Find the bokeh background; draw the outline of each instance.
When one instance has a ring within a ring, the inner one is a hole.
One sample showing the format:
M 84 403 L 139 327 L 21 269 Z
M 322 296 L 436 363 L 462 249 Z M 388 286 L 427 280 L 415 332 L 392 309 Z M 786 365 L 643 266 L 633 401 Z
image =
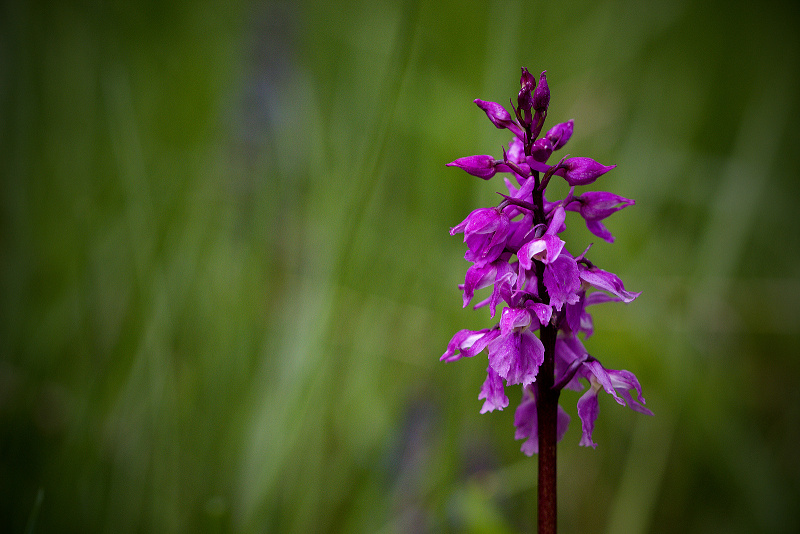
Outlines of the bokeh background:
M 593 450 L 580 447 L 574 391 L 561 396 L 573 422 L 559 450 L 560 527 L 563 533 L 787 533 L 800 531 L 800 396 L 799 113 L 800 20 L 796 1 L 724 2 L 601 0 L 562 2 L 442 0 L 84 2 L 3 2 L 0 14 L 0 529 L 4 532 L 444 532 L 501 533 L 534 531 L 537 462 L 522 455 L 513 436 L 513 411 L 521 392 L 509 387 L 511 409 L 479 416 L 485 365 L 479 358 L 446 365 L 437 361 L 455 330 L 492 325 L 485 311 L 462 310 L 457 286 L 466 270 L 461 239 L 447 233 L 473 209 L 496 203 L 501 181 L 485 182 L 443 164 L 465 155 L 494 153 L 509 140 L 471 103 L 474 98 L 504 102 L 518 91 L 519 67 L 547 71 L 552 96 L 548 125 L 574 118 L 577 129 L 566 151 L 619 167 L 593 185 L 638 201 L 608 221 L 617 243 L 595 242 L 591 259 L 643 293 L 636 303 L 595 308 L 596 333 L 586 345 L 608 367 L 634 370 L 656 417 L 643 417 L 603 397 Z M 566 239 L 574 253 L 596 240 L 573 218 Z

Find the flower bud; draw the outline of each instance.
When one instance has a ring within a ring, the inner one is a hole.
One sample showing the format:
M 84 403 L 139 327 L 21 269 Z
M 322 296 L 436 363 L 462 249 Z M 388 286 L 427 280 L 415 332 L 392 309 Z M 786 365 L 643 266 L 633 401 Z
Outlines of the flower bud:
M 521 88 L 518 94 L 518 109 L 521 111 L 530 112 L 533 102 L 531 93 L 536 87 L 536 80 L 528 71 L 525 67 L 522 67 L 522 74 L 520 80 L 520 84 Z
M 564 177 L 570 186 L 578 186 L 591 184 L 600 176 L 612 169 L 617 165 L 605 166 L 587 157 L 574 157 L 564 161 L 555 172 L 555 174 Z
M 532 101 L 533 109 L 538 112 L 545 112 L 549 105 L 550 97 L 550 93 L 546 78 L 546 71 L 543 71 L 540 76 L 539 82 L 533 94 Z
M 571 137 L 573 133 L 574 122 L 571 118 L 568 122 L 557 124 L 548 131 L 545 137 L 549 139 L 553 146 L 553 150 L 557 150 L 564 146 Z
M 523 132 L 518 125 L 513 119 L 511 115 L 504 107 L 497 103 L 477 99 L 473 102 L 485 112 L 490 121 L 499 129 L 508 129 L 517 136 L 523 136 Z
M 497 163 L 491 155 L 476 155 L 467 157 L 460 158 L 446 165 L 458 167 L 472 175 L 486 180 L 490 179 L 496 172 L 495 167 Z
M 549 158 L 553 151 L 553 147 L 551 142 L 546 136 L 537 140 L 533 145 L 531 150 L 531 154 L 534 159 L 539 162 L 544 163 Z

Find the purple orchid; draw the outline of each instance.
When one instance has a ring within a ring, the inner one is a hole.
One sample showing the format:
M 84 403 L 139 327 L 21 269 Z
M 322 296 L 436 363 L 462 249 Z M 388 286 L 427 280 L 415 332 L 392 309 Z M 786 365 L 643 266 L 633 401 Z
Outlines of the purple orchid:
M 484 401 L 480 413 L 504 409 L 510 404 L 504 386 L 522 385 L 523 397 L 515 413 L 516 439 L 524 439 L 522 450 L 528 456 L 553 446 L 564 437 L 570 418 L 557 401 L 560 390 L 581 390 L 588 384 L 576 407 L 583 431 L 579 445 L 597 447 L 591 437 L 599 411 L 599 392 L 604 391 L 620 404 L 641 413 L 653 415 L 644 405 L 640 383 L 630 371 L 607 369 L 586 351 L 579 335 L 586 339 L 594 333 L 588 306 L 611 301 L 632 302 L 640 293 L 627 290 L 618 276 L 597 267 L 587 259 L 588 249 L 578 256 L 571 254 L 561 234 L 566 230 L 567 211 L 580 214 L 590 232 L 608 242 L 615 240 L 602 221 L 635 201 L 611 193 L 590 191 L 577 195 L 574 188 L 591 184 L 614 168 L 585 157 L 566 157 L 553 164 L 547 164 L 553 152 L 564 147 L 573 135 L 574 121 L 558 123 L 540 137 L 550 103 L 550 91 L 544 71 L 538 80 L 523 67 L 516 103 L 512 114 L 501 104 L 480 100 L 474 101 L 496 128 L 508 130 L 514 136 L 500 159 L 485 155 L 463 157 L 448 163 L 486 181 L 498 173 L 505 174 L 506 191 L 496 207 L 476 209 L 450 231 L 451 235 L 462 232 L 468 249 L 464 257 L 471 263 L 462 286 L 464 308 L 472 302 L 478 291 L 492 287 L 490 296 L 473 307 L 489 306 L 492 318 L 500 308 L 500 320 L 495 326 L 481 330 L 461 330 L 453 336 L 440 360 L 450 362 L 488 352 L 487 375 L 477 398 Z M 546 187 L 553 177 L 562 177 L 571 188 L 565 198 L 550 202 L 545 197 Z

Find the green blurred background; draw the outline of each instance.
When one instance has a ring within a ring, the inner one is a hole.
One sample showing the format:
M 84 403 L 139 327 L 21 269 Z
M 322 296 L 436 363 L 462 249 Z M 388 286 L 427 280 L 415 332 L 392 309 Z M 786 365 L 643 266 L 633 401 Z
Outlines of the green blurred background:
M 5 2 L 0 13 L 0 529 L 4 532 L 455 532 L 494 533 L 532 532 L 535 524 L 536 461 L 523 456 L 513 438 L 513 411 L 521 392 L 509 387 L 510 410 L 479 416 L 485 361 L 467 360 L 445 366 L 437 361 L 455 330 L 492 325 L 485 311 L 462 310 L 457 286 L 466 270 L 461 239 L 447 233 L 473 209 L 496 203 L 501 181 L 484 182 L 443 165 L 459 156 L 499 152 L 508 139 L 471 103 L 474 98 L 504 102 L 518 91 L 519 67 L 547 71 L 552 96 L 548 125 L 575 118 L 576 130 L 567 152 L 619 165 L 594 186 L 638 201 L 608 221 L 617 243 L 596 242 L 591 258 L 643 294 L 633 305 L 606 305 L 595 310 L 596 333 L 586 345 L 608 367 L 634 370 L 656 417 L 642 417 L 603 397 L 596 432 L 597 450 L 580 448 L 574 391 L 561 396 L 574 421 L 559 449 L 561 533 L 800 532 L 800 362 L 799 69 L 798 3 L 596 1 L 552 2 L 442 0 L 319 2 L 86 2 Z M 566 240 L 574 253 L 596 240 L 572 218 Z

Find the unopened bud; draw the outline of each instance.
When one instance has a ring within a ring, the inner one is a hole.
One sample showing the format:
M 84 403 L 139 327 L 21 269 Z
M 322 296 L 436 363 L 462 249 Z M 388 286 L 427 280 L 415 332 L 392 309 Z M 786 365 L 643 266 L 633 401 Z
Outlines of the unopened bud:
M 549 105 L 550 97 L 550 93 L 546 78 L 546 71 L 543 71 L 540 76 L 539 82 L 532 96 L 532 101 L 533 109 L 538 112 L 545 112 Z
M 496 172 L 496 162 L 492 156 L 488 155 L 476 155 L 474 156 L 464 157 L 447 164 L 447 166 L 454 166 L 462 169 L 472 175 L 487 180 L 494 176 Z
M 570 186 L 574 186 L 587 185 L 592 183 L 600 176 L 617 166 L 614 165 L 610 166 L 605 166 L 587 157 L 574 157 L 564 161 L 555 172 L 555 174 L 564 177 Z
M 553 146 L 553 150 L 557 150 L 564 146 L 571 137 L 573 132 L 574 122 L 572 119 L 564 123 L 559 123 L 554 126 L 547 132 L 546 136 L 551 142 Z

